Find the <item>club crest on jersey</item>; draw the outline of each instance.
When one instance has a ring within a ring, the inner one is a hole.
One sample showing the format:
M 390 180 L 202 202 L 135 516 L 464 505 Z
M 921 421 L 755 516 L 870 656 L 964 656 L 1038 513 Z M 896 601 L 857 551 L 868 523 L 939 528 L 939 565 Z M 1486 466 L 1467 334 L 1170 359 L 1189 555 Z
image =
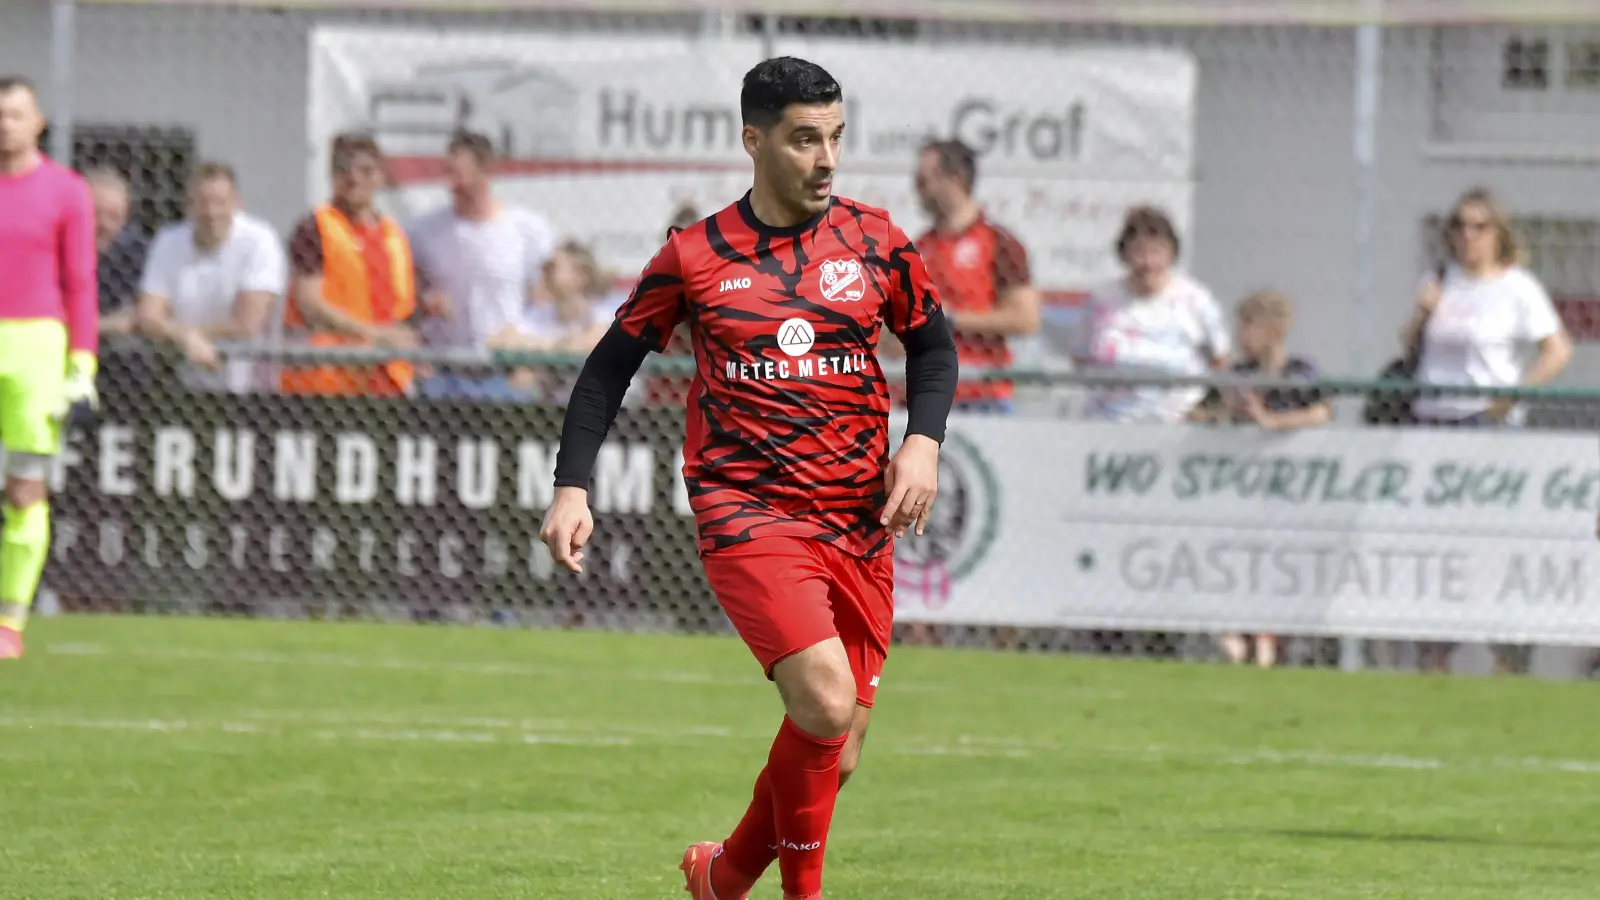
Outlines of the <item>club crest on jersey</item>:
M 853 302 L 860 301 L 864 295 L 865 289 L 859 259 L 828 259 L 821 264 L 820 285 L 824 299 L 835 302 Z

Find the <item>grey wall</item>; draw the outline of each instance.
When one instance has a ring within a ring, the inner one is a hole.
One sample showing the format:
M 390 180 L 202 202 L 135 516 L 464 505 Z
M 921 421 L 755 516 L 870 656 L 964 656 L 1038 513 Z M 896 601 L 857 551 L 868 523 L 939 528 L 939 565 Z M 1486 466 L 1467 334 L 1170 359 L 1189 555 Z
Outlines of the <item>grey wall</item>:
M 1580 141 L 1600 135 L 1586 97 L 1575 106 L 1544 98 L 1536 109 L 1498 89 L 1500 31 L 1472 29 L 1390 29 L 1385 33 L 1378 212 L 1371 257 L 1380 302 L 1365 313 L 1354 306 L 1353 32 L 1341 29 L 1228 28 L 1169 31 L 1115 28 L 1012 31 L 966 27 L 926 30 L 922 40 L 973 40 L 1166 43 L 1189 48 L 1200 62 L 1196 219 L 1188 265 L 1228 303 L 1255 287 L 1274 286 L 1296 298 L 1302 311 L 1293 343 L 1335 372 L 1370 372 L 1394 352 L 1392 334 L 1406 313 L 1420 266 L 1419 223 L 1470 184 L 1488 183 L 1522 213 L 1589 215 L 1594 203 L 1591 165 L 1444 160 L 1429 149 L 1439 137 L 1492 141 L 1523 133 Z M 312 13 L 96 6 L 79 11 L 75 96 L 78 120 L 190 126 L 198 131 L 202 155 L 231 161 L 241 173 L 247 204 L 283 229 L 302 211 L 308 31 L 318 16 Z M 14 3 L 0 8 L 0 59 L 45 82 L 49 71 L 49 6 Z M 568 29 L 619 27 L 691 29 L 697 21 L 583 16 L 428 17 L 405 13 L 406 21 Z M 399 15 L 370 14 L 340 19 L 392 23 Z

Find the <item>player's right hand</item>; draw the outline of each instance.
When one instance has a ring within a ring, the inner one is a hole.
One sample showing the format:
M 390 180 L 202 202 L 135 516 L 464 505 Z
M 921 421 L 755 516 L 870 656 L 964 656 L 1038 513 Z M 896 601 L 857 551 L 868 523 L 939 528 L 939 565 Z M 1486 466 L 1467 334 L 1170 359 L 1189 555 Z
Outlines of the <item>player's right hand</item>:
M 576 573 L 582 573 L 583 548 L 593 532 L 593 518 L 587 503 L 587 493 L 583 488 L 557 487 L 551 504 L 544 517 L 540 538 L 546 545 L 553 561 Z

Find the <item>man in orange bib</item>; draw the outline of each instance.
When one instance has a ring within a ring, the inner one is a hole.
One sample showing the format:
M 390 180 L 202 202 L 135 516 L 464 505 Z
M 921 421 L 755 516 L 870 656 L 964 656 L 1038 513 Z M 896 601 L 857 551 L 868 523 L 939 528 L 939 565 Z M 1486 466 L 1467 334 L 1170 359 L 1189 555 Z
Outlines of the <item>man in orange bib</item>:
M 382 155 L 374 139 L 360 135 L 336 136 L 332 148 L 333 199 L 299 221 L 289 241 L 292 277 L 285 317 L 285 336 L 290 341 L 317 346 L 372 346 L 406 350 L 418 346 L 417 335 L 408 322 L 417 306 L 411 250 L 402 227 L 373 208 L 373 199 L 383 180 Z M 405 362 L 392 362 L 377 366 L 325 366 L 284 368 L 281 378 L 282 391 L 295 394 L 399 396 L 410 390 L 413 366 Z

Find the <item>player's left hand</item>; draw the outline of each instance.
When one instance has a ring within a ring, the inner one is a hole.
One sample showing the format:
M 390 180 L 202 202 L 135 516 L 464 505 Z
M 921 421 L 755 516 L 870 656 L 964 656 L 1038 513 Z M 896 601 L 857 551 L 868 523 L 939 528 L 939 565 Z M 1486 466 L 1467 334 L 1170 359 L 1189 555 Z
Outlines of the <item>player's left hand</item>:
M 85 427 L 90 424 L 99 407 L 99 400 L 95 383 L 97 368 L 97 359 L 95 355 L 86 351 L 79 350 L 70 352 L 63 390 L 64 407 L 61 412 L 61 419 L 67 427 Z
M 887 527 L 895 538 L 904 537 L 907 527 L 915 523 L 915 535 L 923 535 L 937 492 L 939 443 L 924 435 L 909 435 L 891 461 L 885 472 L 885 487 L 888 494 L 888 501 L 880 516 L 880 524 Z

